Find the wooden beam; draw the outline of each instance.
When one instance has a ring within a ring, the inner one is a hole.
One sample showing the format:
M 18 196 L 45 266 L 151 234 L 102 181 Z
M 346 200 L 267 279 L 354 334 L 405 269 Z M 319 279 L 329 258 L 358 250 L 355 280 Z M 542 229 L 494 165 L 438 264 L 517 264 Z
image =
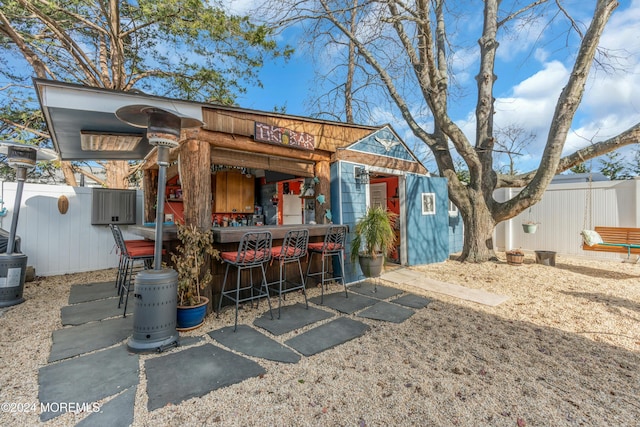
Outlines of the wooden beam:
M 245 167 L 247 168 L 267 170 L 285 173 L 306 177 L 310 177 L 314 176 L 314 163 L 295 159 L 289 159 L 262 155 L 260 154 L 240 152 L 235 150 L 231 150 L 219 148 L 211 148 L 211 164 L 219 164 L 229 166 Z
M 395 158 L 380 156 L 372 154 L 346 150 L 341 150 L 336 152 L 332 158 L 332 161 L 341 160 L 384 168 L 399 170 L 419 174 L 424 174 L 428 173 L 427 169 L 424 166 L 417 162 L 412 162 Z
M 329 161 L 332 156 L 329 152 L 318 150 L 312 151 L 300 150 L 253 141 L 250 137 L 234 135 L 220 132 L 216 132 L 204 130 L 200 130 L 197 134 L 197 139 L 210 143 L 212 147 L 223 148 L 252 153 L 302 160 L 311 162 L 322 161 Z M 186 132 L 189 139 L 194 137 L 191 132 Z

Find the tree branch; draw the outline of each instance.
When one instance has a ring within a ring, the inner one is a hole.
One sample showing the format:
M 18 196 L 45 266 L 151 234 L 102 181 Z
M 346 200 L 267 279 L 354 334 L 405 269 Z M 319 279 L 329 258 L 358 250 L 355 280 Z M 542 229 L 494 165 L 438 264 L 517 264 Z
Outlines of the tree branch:
M 636 143 L 640 143 L 640 123 L 639 123 L 620 134 L 607 140 L 590 145 L 560 159 L 557 169 L 555 170 L 555 174 L 559 174 L 579 164 L 602 155 L 616 150 L 622 147 Z M 523 174 L 517 175 L 498 175 L 498 188 L 511 187 L 523 187 L 529 184 L 536 174 L 537 170 L 533 170 Z

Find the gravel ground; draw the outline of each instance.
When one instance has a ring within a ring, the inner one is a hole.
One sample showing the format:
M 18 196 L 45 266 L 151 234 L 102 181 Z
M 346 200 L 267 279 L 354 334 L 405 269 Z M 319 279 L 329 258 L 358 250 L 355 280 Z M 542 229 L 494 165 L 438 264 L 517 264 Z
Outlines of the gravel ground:
M 408 287 L 404 289 L 434 299 L 431 304 L 400 325 L 363 319 L 372 329 L 362 337 L 291 365 L 253 359 L 266 368 L 266 374 L 185 402 L 148 412 L 144 360 L 157 355 L 141 355 L 134 426 L 182 425 L 247 426 L 251 425 L 352 426 L 426 425 L 441 426 L 640 426 L 640 265 L 558 256 L 555 267 L 534 264 L 531 253 L 523 267 L 508 266 L 504 261 L 470 265 L 454 261 L 417 267 L 426 277 L 509 296 L 510 300 L 494 308 Z M 41 278 L 26 284 L 26 302 L 0 312 L 0 402 L 38 402 L 37 369 L 45 365 L 50 350 L 52 330 L 61 328 L 60 308 L 67 304 L 70 285 L 114 279 L 114 270 Z M 218 319 L 210 315 L 202 328 L 184 334 L 198 336 L 233 323 L 233 312 L 228 310 Z M 14 414 L 0 412 L 0 425 L 38 425 L 38 414 Z M 73 425 L 86 415 L 65 414 L 46 423 L 51 426 Z M 249 324 L 260 313 L 256 310 L 243 310 L 240 322 Z M 300 295 L 290 295 L 287 304 L 302 300 Z M 294 333 L 274 338 L 282 343 Z M 311 289 L 310 296 L 319 295 L 319 289 Z

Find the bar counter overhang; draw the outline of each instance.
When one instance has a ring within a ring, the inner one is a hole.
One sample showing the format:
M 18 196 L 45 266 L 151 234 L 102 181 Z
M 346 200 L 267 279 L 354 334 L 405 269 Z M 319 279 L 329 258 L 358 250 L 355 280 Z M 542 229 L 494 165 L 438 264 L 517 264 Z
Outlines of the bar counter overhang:
M 278 225 L 226 227 L 213 227 L 213 243 L 217 248 L 217 244 L 238 243 L 244 234 L 251 231 L 271 231 L 275 247 L 277 240 L 283 239 L 286 232 L 292 229 L 308 229 L 310 238 L 315 237 L 324 237 L 326 231 L 332 224 L 295 224 L 293 225 Z M 146 239 L 155 240 L 155 227 L 136 225 L 128 226 L 129 231 Z M 173 225 L 163 227 L 163 241 L 170 241 L 177 240 L 177 227 Z

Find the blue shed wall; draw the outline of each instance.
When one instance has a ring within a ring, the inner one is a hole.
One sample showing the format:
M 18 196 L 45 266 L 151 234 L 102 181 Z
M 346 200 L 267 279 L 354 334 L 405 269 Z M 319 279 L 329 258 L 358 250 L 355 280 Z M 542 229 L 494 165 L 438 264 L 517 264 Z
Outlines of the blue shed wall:
M 333 223 L 339 223 L 349 226 L 349 231 L 347 241 L 345 257 L 345 272 L 346 282 L 349 283 L 362 279 L 361 273 L 357 261 L 351 264 L 350 255 L 351 241 L 356 222 L 361 217 L 366 213 L 366 194 L 367 186 L 355 182 L 354 164 L 342 162 L 336 162 L 331 165 L 331 200 L 333 219 Z M 333 269 L 339 269 L 337 262 L 334 262 Z
M 462 251 L 463 243 L 463 230 L 464 232 L 463 222 L 459 212 L 454 213 L 456 214 L 449 216 L 449 254 L 457 253 Z
M 406 174 L 406 189 L 407 235 L 406 239 L 407 257 L 407 264 L 412 265 L 426 264 L 445 261 L 449 256 L 450 236 L 457 238 L 461 230 L 460 226 L 451 227 L 449 222 L 448 205 L 448 195 L 446 179 L 413 174 Z M 331 199 L 333 222 L 347 225 L 349 229 L 345 258 L 345 277 L 348 284 L 363 279 L 358 263 L 351 263 L 349 254 L 356 221 L 365 214 L 367 199 L 367 186 L 356 182 L 354 172 L 355 164 L 343 162 L 336 162 L 331 165 Z M 434 193 L 436 197 L 436 215 L 422 215 L 422 193 Z M 339 271 L 339 265 L 334 261 L 334 271 Z
M 407 264 L 412 265 L 426 264 L 445 261 L 449 255 L 449 223 L 447 182 L 445 178 L 428 177 L 409 173 L 406 177 L 407 239 Z M 436 201 L 435 215 L 422 215 L 422 193 L 434 193 Z

